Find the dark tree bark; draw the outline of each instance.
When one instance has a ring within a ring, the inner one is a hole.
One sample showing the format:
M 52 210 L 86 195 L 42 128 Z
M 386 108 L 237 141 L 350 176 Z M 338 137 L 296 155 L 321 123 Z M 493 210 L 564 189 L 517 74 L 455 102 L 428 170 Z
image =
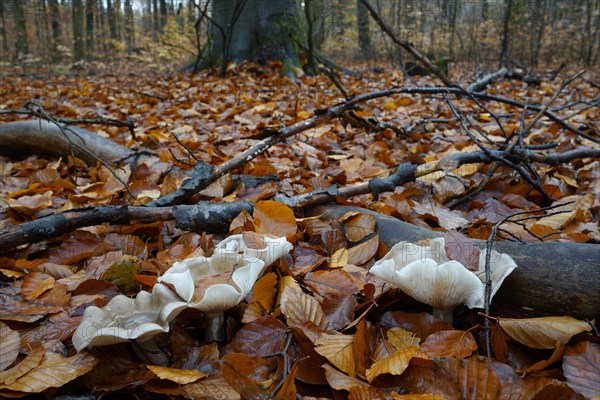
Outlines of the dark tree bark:
M 510 24 L 512 5 L 512 0 L 505 0 L 505 12 L 503 24 L 503 35 L 501 47 L 500 57 L 500 61 L 504 61 L 507 55 L 510 32 L 509 27 L 510 29 Z
M 86 0 L 85 6 L 86 20 L 86 53 L 88 57 L 92 57 L 94 49 L 94 26 L 96 11 L 96 0 Z
M 124 17 L 125 15 L 124 28 L 125 38 L 127 45 L 128 49 L 131 50 L 135 47 L 135 24 L 133 10 L 131 0 L 125 0 L 124 7 Z
M 85 59 L 84 22 L 84 10 L 82 0 L 72 0 L 72 16 L 73 26 L 74 48 L 74 59 L 76 62 Z
M 288 75 L 295 75 L 294 67 L 301 67 L 298 42 L 303 42 L 301 26 L 298 16 L 298 9 L 294 0 L 220 0 L 212 3 L 212 15 L 211 44 L 206 62 L 207 65 L 219 65 L 223 74 L 228 61 L 241 62 L 247 60 L 263 61 L 274 60 L 283 60 L 283 74 Z
M 56 62 L 60 61 L 60 53 L 58 49 L 61 39 L 60 9 L 59 7 L 58 0 L 49 0 L 48 5 L 50 16 L 52 36 L 52 48 L 53 60 Z
M 116 18 L 115 13 L 114 4 L 112 0 L 107 0 L 106 5 L 107 3 L 107 16 L 109 28 L 110 36 L 111 39 L 118 39 L 117 33 L 116 22 Z
M 8 54 L 8 44 L 6 30 L 5 26 L 6 24 L 4 6 L 4 2 L 0 1 L 0 39 L 2 42 L 1 46 L 2 54 Z
M 365 5 L 359 0 L 357 0 L 356 4 L 356 8 L 358 31 L 358 41 L 362 59 L 371 59 L 372 47 L 370 37 L 369 16 L 369 12 Z
M 168 12 L 167 9 L 167 5 L 166 0 L 160 0 L 160 28 L 162 29 L 165 25 L 167 21 L 167 16 Z
M 18 57 L 29 53 L 28 43 L 27 36 L 27 28 L 25 15 L 23 7 L 25 3 L 21 0 L 13 0 L 12 4 L 13 8 L 14 18 L 14 22 L 16 30 L 15 44 L 16 58 L 20 58 Z

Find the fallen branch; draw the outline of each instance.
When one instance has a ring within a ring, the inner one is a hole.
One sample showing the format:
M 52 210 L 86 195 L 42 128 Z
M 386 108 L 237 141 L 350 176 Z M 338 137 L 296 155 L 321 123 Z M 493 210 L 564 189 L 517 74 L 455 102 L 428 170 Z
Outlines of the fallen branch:
M 600 319 L 600 302 L 598 302 L 598 282 L 600 282 L 600 266 L 598 259 L 600 246 L 596 244 L 550 242 L 540 243 L 499 242 L 494 245 L 497 251 L 508 254 L 513 257 L 518 266 L 506 280 L 494 298 L 494 304 L 504 304 L 515 308 L 527 307 L 533 309 L 536 316 L 557 315 L 567 314 L 579 318 Z M 308 209 L 307 216 L 320 215 L 324 218 L 336 220 L 348 212 L 363 212 L 374 216 L 377 221 L 377 230 L 380 240 L 390 247 L 401 241 L 416 242 L 423 239 L 444 236 L 442 233 L 415 226 L 392 217 L 358 207 L 335 204 L 327 204 Z M 487 241 L 475 240 L 479 247 L 484 249 Z
M 230 222 L 242 209 L 252 212 L 253 208 L 251 204 L 242 202 L 222 203 L 212 203 L 204 202 L 196 205 L 164 206 L 104 206 L 71 210 L 10 227 L 0 231 L 0 254 L 10 252 L 20 245 L 51 239 L 79 228 L 106 223 L 113 224 L 129 224 L 133 221 L 148 222 L 174 220 L 180 229 L 213 232 L 226 232 Z M 475 163 L 489 163 L 495 159 L 483 152 L 455 154 L 444 159 L 417 166 L 409 163 L 401 164 L 394 173 L 385 178 L 374 178 L 367 182 L 340 188 L 334 186 L 293 197 L 278 195 L 273 199 L 296 209 L 335 201 L 337 196 L 346 198 L 371 193 L 375 196 L 382 192 L 394 190 L 397 186 L 413 181 L 418 177 L 442 170 L 454 169 L 461 165 Z M 579 158 L 600 158 L 600 149 L 579 149 L 560 154 L 538 155 L 536 160 L 553 166 Z M 495 150 L 489 152 L 495 157 L 517 158 L 528 155 L 527 152 L 512 154 Z

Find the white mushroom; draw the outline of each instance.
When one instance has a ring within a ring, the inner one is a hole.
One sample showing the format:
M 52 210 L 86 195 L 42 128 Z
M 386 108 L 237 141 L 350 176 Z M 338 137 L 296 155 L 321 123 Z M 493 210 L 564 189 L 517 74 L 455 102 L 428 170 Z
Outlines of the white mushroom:
M 276 238 L 262 237 L 263 249 L 252 249 L 247 247 L 241 235 L 234 235 L 219 243 L 211 257 L 190 258 L 174 264 L 158 281 L 151 293 L 143 291 L 134 299 L 121 295 L 114 298 L 103 308 L 89 307 L 85 310 L 83 319 L 73 336 L 73 344 L 78 351 L 88 346 L 104 345 L 136 339 L 141 340 L 169 330 L 169 324 L 184 308 L 194 308 L 206 313 L 207 321 L 207 340 L 218 340 L 223 318 L 223 311 L 235 306 L 249 294 L 254 284 L 264 271 L 265 267 L 289 251 L 292 246 L 285 238 Z M 224 283 L 215 283 L 198 292 L 198 283 L 213 276 L 228 273 Z
M 431 239 L 429 246 L 420 246 L 405 242 L 398 243 L 380 260 L 371 267 L 370 272 L 374 275 L 398 287 L 412 297 L 421 302 L 432 306 L 434 314 L 447 322 L 452 323 L 452 312 L 454 307 L 461 304 L 465 304 L 470 308 L 482 308 L 484 304 L 485 270 L 485 250 L 480 255 L 478 270 L 474 273 L 465 268 L 461 263 L 449 259 L 445 251 L 443 238 Z M 516 268 L 516 264 L 510 256 L 492 251 L 490 268 L 492 273 L 492 296 L 494 295 L 506 277 Z

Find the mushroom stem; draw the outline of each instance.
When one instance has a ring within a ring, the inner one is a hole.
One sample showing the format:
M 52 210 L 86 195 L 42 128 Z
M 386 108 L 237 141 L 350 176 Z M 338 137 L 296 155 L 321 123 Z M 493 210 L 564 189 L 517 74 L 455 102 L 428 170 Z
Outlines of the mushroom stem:
M 206 318 L 205 337 L 206 342 L 221 342 L 225 340 L 224 333 L 224 313 L 222 311 L 218 312 L 205 313 Z
M 451 326 L 453 323 L 453 307 L 444 309 L 438 308 L 433 308 L 433 315 L 438 318 L 445 322 L 449 323 Z

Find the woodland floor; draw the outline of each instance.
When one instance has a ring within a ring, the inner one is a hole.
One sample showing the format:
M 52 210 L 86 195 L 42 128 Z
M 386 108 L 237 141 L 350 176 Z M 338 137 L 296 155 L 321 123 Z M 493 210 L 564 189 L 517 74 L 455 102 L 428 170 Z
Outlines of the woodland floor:
M 492 323 L 492 357 L 487 357 L 482 316 L 466 308 L 459 310 L 453 327 L 429 315 L 430 308 L 406 297 L 398 302 L 399 292 L 365 272 L 388 251 L 373 226 L 363 237 L 349 237 L 347 225 L 304 218 L 302 211 L 266 202 L 276 194 L 295 196 L 317 189 L 353 185 L 388 176 L 401 162 L 422 165 L 460 153 L 499 148 L 534 122 L 520 144 L 541 149 L 541 154 L 558 154 L 577 149 L 598 149 L 598 144 L 569 131 L 549 119 L 499 102 L 484 101 L 487 112 L 465 95 L 391 95 L 359 104 L 351 113 L 295 135 L 234 170 L 233 174 L 273 178 L 254 187 L 227 174 L 195 196 L 194 200 L 256 203 L 254 213 L 243 212 L 226 233 L 181 232 L 171 221 L 86 227 L 58 238 L 22 246 L 0 257 L 0 395 L 14 397 L 42 393 L 37 396 L 123 394 L 147 398 L 170 396 L 193 398 L 282 398 L 386 399 L 415 398 L 593 398 L 599 396 L 600 344 L 594 325 L 574 319 L 532 319 L 536 310 L 511 310 L 508 320 L 513 329 Z M 31 76 L 7 72 L 0 82 L 0 111 L 21 109 L 26 102 L 55 118 L 108 118 L 135 123 L 135 139 L 126 127 L 78 125 L 127 147 L 155 152 L 135 168 L 121 167 L 111 173 L 105 165 L 34 155 L 22 157 L 0 156 L 0 230 L 70 209 L 108 205 L 143 205 L 177 189 L 198 160 L 217 166 L 256 144 L 267 129 L 276 130 L 312 117 L 346 99 L 326 75 L 290 79 L 278 76 L 277 66 L 231 65 L 224 79 L 207 70 L 196 75 L 143 72 L 127 62 L 117 70 Z M 155 360 L 131 342 L 75 352 L 70 339 L 88 305 L 102 306 L 118 294 L 133 296 L 142 289 L 148 291 L 173 263 L 193 255 L 209 255 L 226 235 L 250 230 L 286 237 L 296 247 L 267 270 L 245 303 L 226 312 L 226 336 L 223 342 L 204 343 L 202 313 L 187 309 L 172 322 L 171 332 L 159 335 Z M 497 222 L 517 212 L 535 210 L 548 203 L 543 195 L 506 164 L 483 163 L 443 169 L 378 195 L 366 194 L 336 201 L 366 208 L 439 232 L 458 230 L 469 238 L 487 240 Z M 504 224 L 505 237 L 526 241 L 600 243 L 600 159 L 583 157 L 557 166 L 532 161 L 525 167 L 556 204 L 569 203 L 568 207 L 515 224 Z M 561 90 L 561 85 L 581 68 L 567 67 L 554 80 L 531 86 L 516 80 L 500 80 L 485 92 L 531 105 L 544 106 L 576 128 L 598 139 L 600 130 L 600 70 L 592 68 Z M 415 77 L 412 82 L 386 65 L 378 72 L 365 66 L 354 66 L 363 73 L 360 79 L 341 74 L 341 82 L 351 97 L 395 87 L 440 86 L 434 77 Z M 285 316 L 281 311 L 283 290 L 290 285 L 298 288 L 294 302 L 317 311 Z M 465 87 L 475 80 L 476 66 L 453 66 L 449 77 Z M 13 114 L 1 114 L 0 124 L 32 117 Z M 460 112 L 478 143 L 467 134 L 453 112 Z M 513 336 L 518 329 L 534 339 L 525 342 Z M 342 250 L 363 245 L 360 250 L 344 254 Z M 551 336 L 559 323 L 563 336 Z M 370 118 L 386 129 L 374 130 Z M 553 338 L 550 347 L 540 331 Z

